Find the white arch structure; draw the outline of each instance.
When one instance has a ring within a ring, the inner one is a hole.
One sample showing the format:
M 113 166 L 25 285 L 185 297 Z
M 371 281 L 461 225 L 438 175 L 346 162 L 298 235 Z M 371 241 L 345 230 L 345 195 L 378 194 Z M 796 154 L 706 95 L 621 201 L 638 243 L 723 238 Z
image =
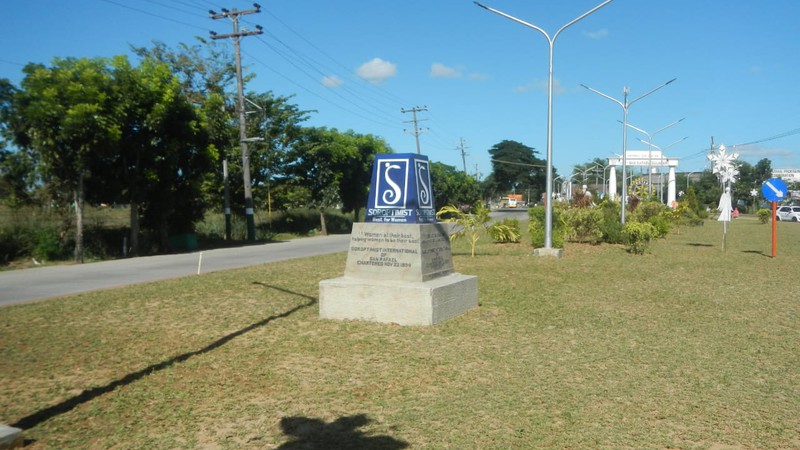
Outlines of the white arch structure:
M 653 167 L 668 167 L 669 169 L 667 184 L 667 205 L 672 205 L 676 198 L 676 174 L 675 169 L 678 165 L 678 160 L 669 158 L 663 155 L 661 151 L 655 150 L 650 151 L 633 150 L 626 152 L 626 166 Z M 622 157 L 607 158 L 610 172 L 608 183 L 608 194 L 613 201 L 616 198 L 617 192 L 616 167 L 622 165 Z M 625 183 L 623 179 L 623 189 L 626 188 Z

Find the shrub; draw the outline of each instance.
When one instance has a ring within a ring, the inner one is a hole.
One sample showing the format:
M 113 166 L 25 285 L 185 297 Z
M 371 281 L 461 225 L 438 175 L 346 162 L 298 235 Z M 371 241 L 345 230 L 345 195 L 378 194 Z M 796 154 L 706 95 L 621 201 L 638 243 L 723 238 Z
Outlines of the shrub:
M 633 221 L 642 222 L 650 222 L 653 217 L 656 217 L 669 212 L 669 208 L 667 206 L 656 201 L 641 201 L 638 205 L 636 209 L 632 211 L 630 219 Z
M 772 215 L 771 211 L 763 208 L 758 210 L 756 214 L 760 223 L 765 224 L 771 219 Z
M 671 223 L 669 219 L 666 215 L 657 215 L 659 216 L 654 216 L 649 219 L 648 223 L 654 227 L 656 233 L 654 237 L 659 238 L 665 237 L 668 233 L 671 227 Z
M 567 239 L 577 242 L 585 242 L 595 244 L 601 242 L 603 238 L 602 226 L 604 219 L 602 210 L 591 208 L 570 208 L 562 215 L 565 226 L 565 232 Z
M 543 248 L 545 241 L 545 217 L 546 211 L 544 206 L 539 206 L 529 209 L 529 230 L 531 237 L 532 245 L 536 248 Z M 560 214 L 561 208 L 554 205 L 552 213 L 552 222 L 553 226 L 552 235 L 552 248 L 563 248 L 565 237 L 565 228 L 563 223 L 560 219 Z
M 500 222 L 494 222 L 489 228 L 489 232 L 495 243 L 516 243 L 520 242 L 521 238 L 520 225 L 518 220 L 507 218 Z
M 600 226 L 601 238 L 603 242 L 614 244 L 620 244 L 625 242 L 625 237 L 623 233 L 623 226 L 620 221 L 620 214 L 621 212 L 619 203 L 604 200 L 599 206 L 599 210 L 601 211 L 602 219 Z
M 31 253 L 33 257 L 42 260 L 58 260 L 66 257 L 67 253 L 59 237 L 58 231 L 51 227 L 41 227 L 34 230 L 35 236 L 35 244 Z
M 29 232 L 29 228 L 19 224 L 0 226 L 0 264 L 4 265 L 18 258 L 29 255 L 34 245 L 34 239 L 32 233 Z
M 653 239 L 657 235 L 657 231 L 652 224 L 645 222 L 626 222 L 624 229 L 624 234 L 626 238 L 627 249 L 629 253 L 642 254 L 649 250 L 650 244 Z

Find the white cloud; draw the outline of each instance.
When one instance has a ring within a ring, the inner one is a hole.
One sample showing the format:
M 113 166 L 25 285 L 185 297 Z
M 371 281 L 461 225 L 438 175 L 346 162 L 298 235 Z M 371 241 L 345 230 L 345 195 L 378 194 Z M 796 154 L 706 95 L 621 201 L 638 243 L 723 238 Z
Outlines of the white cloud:
M 322 82 L 323 85 L 328 88 L 335 88 L 341 86 L 343 83 L 343 81 L 334 75 L 330 76 L 327 76 L 323 77 Z
M 584 35 L 592 39 L 599 40 L 597 39 L 602 39 L 608 36 L 610 32 L 606 29 L 604 28 L 596 31 L 586 31 L 585 30 Z
M 462 78 L 461 68 L 449 67 L 441 63 L 433 63 L 431 67 L 430 76 L 432 78 Z
M 357 75 L 371 83 L 377 85 L 396 75 L 397 71 L 397 66 L 394 64 L 376 57 L 370 61 L 363 64 L 357 69 Z
M 487 80 L 490 78 L 489 75 L 480 73 L 470 73 L 468 77 L 470 80 L 474 80 L 479 81 Z
M 547 93 L 548 87 L 548 80 L 537 80 L 524 85 L 521 85 L 514 88 L 514 92 L 521 93 L 525 93 L 536 90 L 540 90 Z M 561 94 L 565 92 L 564 88 L 557 79 L 553 79 L 553 94 Z

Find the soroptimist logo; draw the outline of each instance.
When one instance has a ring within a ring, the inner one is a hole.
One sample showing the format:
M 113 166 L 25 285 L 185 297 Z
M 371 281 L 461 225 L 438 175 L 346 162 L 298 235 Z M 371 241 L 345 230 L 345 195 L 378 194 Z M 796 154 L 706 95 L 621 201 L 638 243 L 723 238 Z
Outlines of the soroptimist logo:
M 374 207 L 379 208 L 406 208 L 408 171 L 409 161 L 405 159 L 384 159 L 380 161 L 379 172 L 376 182 L 376 199 Z
M 432 197 L 429 167 L 428 161 L 420 160 L 415 160 L 416 170 L 416 180 L 419 205 L 420 208 L 433 208 L 433 201 Z

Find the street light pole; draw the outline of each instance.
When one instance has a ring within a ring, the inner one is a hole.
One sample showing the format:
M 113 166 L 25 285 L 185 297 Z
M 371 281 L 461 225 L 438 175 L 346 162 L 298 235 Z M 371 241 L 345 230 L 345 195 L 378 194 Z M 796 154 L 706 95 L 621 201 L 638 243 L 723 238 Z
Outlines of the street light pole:
M 622 176 L 623 182 L 621 200 L 622 204 L 621 211 L 621 222 L 624 226 L 626 217 L 627 193 L 626 169 L 627 161 L 626 155 L 627 153 L 627 122 L 628 110 L 631 105 L 675 81 L 676 77 L 629 102 L 627 97 L 629 92 L 628 86 L 623 88 L 623 101 L 620 101 L 610 96 L 583 84 L 581 86 L 597 94 L 614 102 L 622 107 L 623 111 L 623 143 L 622 166 Z
M 553 53 L 555 41 L 562 31 L 611 2 L 612 0 L 607 0 L 600 4 L 558 29 L 552 38 L 546 31 L 539 27 L 497 10 L 489 7 L 478 2 L 473 2 L 477 5 L 489 11 L 540 32 L 548 40 L 549 46 L 549 67 L 548 92 L 547 146 L 546 193 L 548 199 L 545 210 L 545 238 L 544 247 L 548 252 L 552 247 L 552 184 L 553 180 L 552 147 L 553 79 Z

